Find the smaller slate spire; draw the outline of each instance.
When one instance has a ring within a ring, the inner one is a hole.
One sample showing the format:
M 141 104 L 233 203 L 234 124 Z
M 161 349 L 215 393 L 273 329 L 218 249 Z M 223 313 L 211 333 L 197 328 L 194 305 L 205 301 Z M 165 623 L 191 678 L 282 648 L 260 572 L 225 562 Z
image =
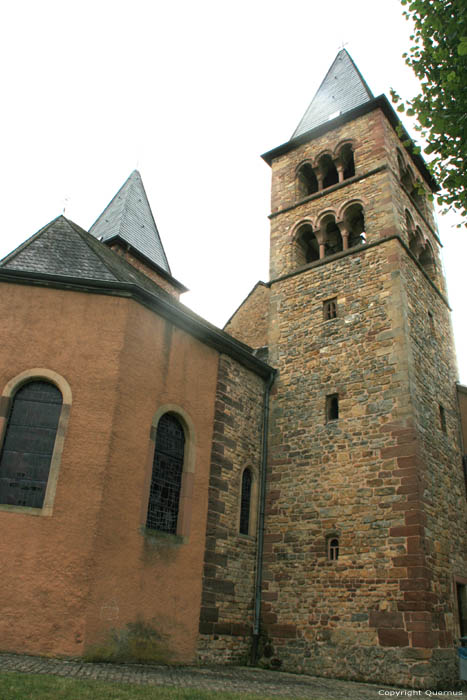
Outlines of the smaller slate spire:
M 291 140 L 322 124 L 351 110 L 373 99 L 373 95 L 352 59 L 346 50 L 342 49 L 336 57 L 313 99 L 292 136 Z
M 135 169 L 120 189 L 92 226 L 89 232 L 103 242 L 118 239 L 127 244 L 136 252 L 141 254 L 149 261 L 170 274 L 170 269 L 154 218 L 145 192 L 140 173 Z

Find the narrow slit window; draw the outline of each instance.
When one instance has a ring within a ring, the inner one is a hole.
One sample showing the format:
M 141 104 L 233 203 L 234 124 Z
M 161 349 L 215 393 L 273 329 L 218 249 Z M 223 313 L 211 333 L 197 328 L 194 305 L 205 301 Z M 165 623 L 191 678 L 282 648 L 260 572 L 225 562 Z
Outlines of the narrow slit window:
M 323 312 L 324 320 L 329 320 L 333 319 L 337 317 L 337 299 L 333 298 L 323 302 Z
M 244 471 L 242 477 L 241 496 L 240 519 L 240 534 L 244 534 L 246 535 L 250 534 L 250 517 L 251 501 L 252 475 L 250 469 L 246 468 Z
M 339 538 L 333 537 L 328 540 L 328 559 L 331 561 L 337 561 L 339 557 Z
M 440 404 L 439 405 L 439 414 L 440 428 L 445 434 L 446 432 L 446 418 L 445 411 L 444 407 Z
M 467 637 L 467 585 L 458 583 L 456 584 L 457 594 L 458 609 L 460 632 L 460 637 Z
M 326 418 L 327 422 L 333 421 L 339 419 L 339 401 L 338 394 L 333 394 L 326 397 Z

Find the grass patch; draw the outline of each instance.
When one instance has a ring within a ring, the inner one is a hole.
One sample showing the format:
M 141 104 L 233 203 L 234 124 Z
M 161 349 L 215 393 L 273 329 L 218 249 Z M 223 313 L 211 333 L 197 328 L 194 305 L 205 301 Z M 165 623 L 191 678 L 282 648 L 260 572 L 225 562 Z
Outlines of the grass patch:
M 103 681 L 66 678 L 43 674 L 28 674 L 9 672 L 0 674 L 0 700 L 155 700 L 271 700 L 271 696 L 265 696 L 254 694 L 242 694 L 218 691 L 207 691 L 189 688 L 177 689 L 153 686 L 142 686 L 133 684 L 113 683 Z M 319 700 L 319 698 L 310 698 L 310 700 Z

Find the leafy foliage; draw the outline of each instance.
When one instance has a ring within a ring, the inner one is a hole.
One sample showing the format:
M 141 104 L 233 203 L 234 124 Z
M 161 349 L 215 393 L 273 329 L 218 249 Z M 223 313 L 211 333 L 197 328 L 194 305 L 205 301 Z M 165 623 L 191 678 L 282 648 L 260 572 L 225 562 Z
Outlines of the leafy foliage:
M 401 4 L 408 7 L 404 14 L 414 25 L 414 34 L 410 37 L 413 44 L 404 57 L 421 82 L 421 93 L 404 105 L 398 94 L 391 90 L 392 101 L 398 104 L 397 110 L 416 117 L 418 121 L 416 128 L 427 143 L 423 153 L 434 156 L 429 165 L 435 178 L 442 187 L 437 203 L 444 205 L 444 211 L 455 209 L 467 217 L 467 62 L 467 0 L 401 0 Z

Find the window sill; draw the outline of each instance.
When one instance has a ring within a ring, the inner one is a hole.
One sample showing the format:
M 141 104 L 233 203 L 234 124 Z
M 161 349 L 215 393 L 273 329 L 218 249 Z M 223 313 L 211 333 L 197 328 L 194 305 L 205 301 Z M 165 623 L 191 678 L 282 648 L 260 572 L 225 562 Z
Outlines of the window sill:
M 237 533 L 238 535 L 241 539 L 254 542 L 256 540 L 256 536 L 243 533 Z
M 0 504 L 0 511 L 16 513 L 35 516 L 48 516 L 52 514 L 45 508 L 38 508 L 26 506 L 21 506 L 4 504 Z
M 156 530 L 144 526 L 140 528 L 140 532 L 143 536 L 149 540 L 162 545 L 171 546 L 176 546 L 188 543 L 188 538 L 185 536 L 174 534 Z

